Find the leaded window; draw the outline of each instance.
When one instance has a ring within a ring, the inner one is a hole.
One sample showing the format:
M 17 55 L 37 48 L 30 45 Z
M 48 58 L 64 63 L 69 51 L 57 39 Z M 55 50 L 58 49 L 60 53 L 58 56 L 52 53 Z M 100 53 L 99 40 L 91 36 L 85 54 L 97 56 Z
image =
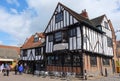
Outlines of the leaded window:
M 97 57 L 95 56 L 90 56 L 90 62 L 91 66 L 97 66 Z
M 61 42 L 62 40 L 62 32 L 56 32 L 55 35 L 55 42 Z
M 112 38 L 108 37 L 107 38 L 107 45 L 108 47 L 112 47 L 113 46 L 112 42 Z
M 50 65 L 54 65 L 55 63 L 55 61 L 54 56 L 48 56 L 47 59 L 47 64 Z
M 71 37 L 76 36 L 77 33 L 76 28 L 72 28 L 74 29 L 70 29 L 69 33 Z
M 56 14 L 55 19 L 56 24 L 57 23 L 63 20 L 63 12 L 60 12 Z
M 36 56 L 41 54 L 41 49 L 40 48 L 36 48 L 35 50 L 35 54 Z
M 67 66 L 71 66 L 71 56 L 69 55 L 65 55 L 64 58 L 64 65 Z
M 49 42 L 53 41 L 53 35 L 49 35 L 48 38 Z
M 104 22 L 104 25 L 106 29 L 109 29 L 108 24 L 105 20 Z
M 27 56 L 27 50 L 23 50 L 23 56 Z
M 103 61 L 103 65 L 110 65 L 110 63 L 109 59 L 103 58 L 102 61 Z
M 82 62 L 81 61 L 80 56 L 73 55 L 73 66 L 80 66 Z

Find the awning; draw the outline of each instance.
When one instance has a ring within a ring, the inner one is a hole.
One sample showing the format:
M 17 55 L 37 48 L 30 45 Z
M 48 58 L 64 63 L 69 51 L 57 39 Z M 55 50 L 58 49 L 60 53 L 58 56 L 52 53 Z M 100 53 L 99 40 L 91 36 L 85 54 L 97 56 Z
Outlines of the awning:
M 15 61 L 12 59 L 8 59 L 0 58 L 0 61 Z

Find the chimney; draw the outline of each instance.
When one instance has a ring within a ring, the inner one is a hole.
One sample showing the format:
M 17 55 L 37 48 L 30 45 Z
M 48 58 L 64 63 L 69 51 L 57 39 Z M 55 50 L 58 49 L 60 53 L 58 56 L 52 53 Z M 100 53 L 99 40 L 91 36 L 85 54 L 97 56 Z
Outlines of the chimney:
M 88 14 L 86 11 L 86 9 L 82 10 L 83 11 L 79 14 L 82 16 L 88 19 L 89 19 Z

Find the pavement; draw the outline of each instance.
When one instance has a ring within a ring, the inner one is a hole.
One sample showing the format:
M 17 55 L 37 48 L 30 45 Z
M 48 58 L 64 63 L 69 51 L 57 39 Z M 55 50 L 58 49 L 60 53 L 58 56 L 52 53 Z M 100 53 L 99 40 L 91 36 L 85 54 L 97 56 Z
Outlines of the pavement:
M 10 72 L 9 76 L 4 76 L 3 73 L 0 73 L 0 81 L 120 81 L 120 76 L 117 74 L 111 75 L 107 77 L 98 77 L 88 78 L 88 80 L 82 80 L 78 78 L 65 78 L 51 77 L 48 76 L 46 77 L 34 75 L 34 76 L 30 74 L 26 74 L 18 75 L 20 74 L 16 75 L 13 73 L 15 72 Z

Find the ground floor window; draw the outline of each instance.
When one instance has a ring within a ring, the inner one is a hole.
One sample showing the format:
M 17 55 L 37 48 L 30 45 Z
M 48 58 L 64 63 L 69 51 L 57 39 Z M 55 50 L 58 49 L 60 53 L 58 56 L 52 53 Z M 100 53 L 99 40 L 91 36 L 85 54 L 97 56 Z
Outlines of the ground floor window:
M 110 62 L 108 58 L 103 58 L 102 61 L 103 61 L 103 65 L 108 65 L 109 67 L 110 63 Z
M 91 66 L 97 66 L 97 57 L 95 56 L 90 56 L 90 62 Z
M 82 62 L 81 61 L 81 60 L 80 56 L 76 55 L 73 55 L 73 66 L 80 66 Z
M 65 55 L 64 58 L 64 65 L 67 66 L 71 66 L 71 56 L 69 55 Z
M 48 56 L 47 59 L 47 64 L 50 65 L 54 65 L 55 61 L 54 60 L 54 56 Z

